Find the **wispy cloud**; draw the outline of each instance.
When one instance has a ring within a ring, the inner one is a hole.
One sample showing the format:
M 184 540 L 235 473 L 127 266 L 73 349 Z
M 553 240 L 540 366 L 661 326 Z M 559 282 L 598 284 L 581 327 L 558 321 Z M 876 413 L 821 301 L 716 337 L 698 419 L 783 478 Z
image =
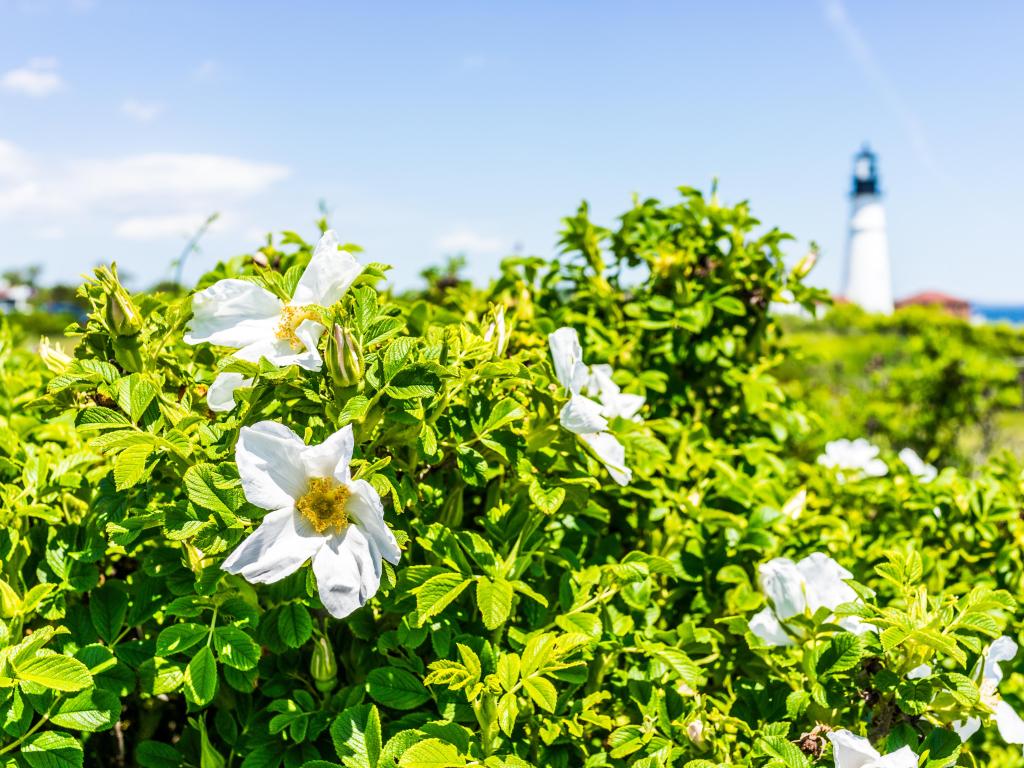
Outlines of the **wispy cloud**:
M 0 79 L 0 86 L 5 90 L 23 94 L 37 98 L 44 97 L 62 88 L 64 83 L 58 72 L 58 61 L 53 58 L 34 58 L 25 65 L 8 71 Z
M 155 119 L 162 113 L 164 108 L 162 104 L 158 102 L 149 102 L 132 99 L 126 99 L 121 106 L 121 112 L 126 116 L 138 122 L 143 123 L 151 122 Z
M 188 213 L 165 215 L 134 216 L 118 222 L 114 229 L 114 236 L 120 239 L 144 241 L 187 237 L 193 235 L 209 217 L 208 213 Z M 215 231 L 224 229 L 228 222 L 222 214 L 210 228 Z
M 484 235 L 469 229 L 460 229 L 442 236 L 436 241 L 437 249 L 447 253 L 473 253 L 483 255 L 496 254 L 508 248 L 507 244 L 502 238 Z
M 902 95 L 855 22 L 850 18 L 843 0 L 822 0 L 826 17 L 830 25 L 867 80 L 876 88 L 893 114 L 901 123 L 912 149 L 922 166 L 937 179 L 945 181 L 945 177 L 936 161 L 925 129 L 920 119 Z

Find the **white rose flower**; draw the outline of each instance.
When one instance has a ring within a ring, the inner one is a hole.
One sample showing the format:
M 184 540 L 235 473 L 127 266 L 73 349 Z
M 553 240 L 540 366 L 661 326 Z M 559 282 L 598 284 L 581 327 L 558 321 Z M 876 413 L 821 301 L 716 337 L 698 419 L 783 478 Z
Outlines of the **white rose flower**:
M 590 397 L 597 397 L 602 406 L 602 415 L 608 419 L 618 417 L 629 420 L 640 421 L 638 413 L 646 400 L 643 396 L 624 392 L 612 379 L 613 371 L 612 366 L 605 364 L 596 364 L 590 367 L 587 382 L 584 390 Z
M 857 602 L 859 596 L 844 580 L 852 579 L 852 574 L 826 554 L 814 553 L 797 562 L 784 558 L 776 558 L 759 566 L 759 586 L 771 605 L 752 617 L 748 625 L 752 633 L 768 646 L 785 646 L 794 644 L 793 636 L 783 622 L 797 615 L 812 615 L 821 608 L 833 610 L 843 603 Z M 853 616 L 845 616 L 835 622 L 844 629 L 857 634 L 873 631 L 874 627 Z
M 549 344 L 557 379 L 569 393 L 569 400 L 561 410 L 559 418 L 562 426 L 579 437 L 606 467 L 617 484 L 624 486 L 630 482 L 633 472 L 625 465 L 625 449 L 615 436 L 607 432 L 608 422 L 605 413 L 606 406 L 580 394 L 588 385 L 591 373 L 582 360 L 582 350 L 576 330 L 564 326 L 549 335 Z
M 998 686 L 1004 676 L 999 664 L 1011 660 L 1016 656 L 1018 649 L 1017 643 L 1009 636 L 1002 636 L 994 641 L 984 652 L 975 669 L 974 675 L 979 685 L 982 704 L 991 709 L 1000 735 L 1005 742 L 1011 744 L 1024 744 L 1024 721 L 1011 705 L 1001 699 L 998 693 Z M 951 724 L 964 743 L 982 726 L 980 718 L 972 717 L 964 721 L 957 721 Z
M 316 306 L 329 307 L 340 299 L 363 269 L 350 253 L 340 250 L 335 232 L 328 230 L 321 238 L 289 301 L 283 302 L 271 292 L 249 281 L 238 279 L 223 279 L 193 296 L 193 318 L 183 340 L 189 344 L 209 343 L 234 349 L 234 356 L 249 363 L 265 358 L 280 368 L 295 364 L 309 371 L 319 371 L 323 364 L 316 345 L 326 329 L 312 308 Z M 234 405 L 233 390 L 242 384 L 239 375 L 219 374 L 210 390 L 214 397 L 208 401 L 212 410 L 229 410 Z
M 907 746 L 883 756 L 873 748 L 867 738 L 857 736 L 848 730 L 843 729 L 828 733 L 828 737 L 832 744 L 835 768 L 918 768 L 918 756 Z
M 878 458 L 879 448 L 862 437 L 855 440 L 841 439 L 827 443 L 824 454 L 818 457 L 817 461 L 820 465 L 836 469 L 855 472 L 859 472 L 872 477 L 882 477 L 888 473 L 888 468 L 884 461 Z
M 276 422 L 266 421 L 242 428 L 236 448 L 236 460 L 245 496 L 253 504 L 268 511 L 259 527 L 235 549 L 223 563 L 222 568 L 253 583 L 272 583 L 289 576 L 311 558 L 322 604 L 335 617 L 344 618 L 369 600 L 378 591 L 382 570 L 382 559 L 397 565 L 401 555 L 395 537 L 384 521 L 383 505 L 377 491 L 365 480 L 352 480 L 349 467 L 353 451 L 353 432 L 349 424 L 318 445 L 307 446 L 293 431 Z
M 916 477 L 923 483 L 929 483 L 937 477 L 938 471 L 934 465 L 927 463 L 912 449 L 908 447 L 903 449 L 899 452 L 898 456 L 912 475 Z

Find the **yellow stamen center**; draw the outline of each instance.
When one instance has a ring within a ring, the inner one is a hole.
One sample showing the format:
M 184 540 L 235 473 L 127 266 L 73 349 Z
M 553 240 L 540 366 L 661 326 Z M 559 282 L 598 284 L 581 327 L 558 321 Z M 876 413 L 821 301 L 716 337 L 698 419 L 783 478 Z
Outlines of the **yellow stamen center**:
M 309 481 L 307 491 L 296 503 L 297 510 L 307 519 L 318 534 L 322 534 L 330 529 L 335 533 L 340 533 L 349 523 L 347 504 L 351 494 L 347 486 L 336 481 L 332 478 L 314 478 Z
M 307 307 L 286 306 L 281 310 L 280 321 L 275 334 L 277 338 L 286 341 L 295 349 L 300 349 L 304 346 L 302 341 L 296 336 L 296 329 L 305 320 L 318 320 L 318 315 Z

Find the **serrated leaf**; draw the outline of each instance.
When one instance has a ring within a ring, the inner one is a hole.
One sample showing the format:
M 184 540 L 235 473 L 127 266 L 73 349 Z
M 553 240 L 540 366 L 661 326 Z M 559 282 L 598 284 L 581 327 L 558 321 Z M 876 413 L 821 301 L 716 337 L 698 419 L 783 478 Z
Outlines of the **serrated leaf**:
M 80 693 L 70 698 L 62 700 L 54 713 L 50 717 L 51 722 L 60 727 L 91 732 L 100 731 L 112 728 L 120 716 L 121 704 L 117 695 L 111 692 L 99 689 L 92 689 Z
M 403 753 L 398 762 L 399 768 L 460 768 L 466 765 L 466 759 L 461 755 L 456 747 L 452 745 L 435 738 L 429 738 L 412 745 Z
M 84 756 L 82 748 L 77 739 L 58 731 L 44 731 L 31 735 L 21 746 L 21 755 L 31 768 L 82 768 Z
M 367 690 L 370 696 L 381 705 L 397 710 L 412 710 L 430 699 L 430 694 L 419 679 L 407 671 L 396 667 L 379 667 L 372 670 L 367 677 Z
M 47 653 L 22 661 L 15 661 L 13 665 L 17 679 L 42 685 L 53 690 L 69 692 L 79 691 L 91 686 L 93 679 L 86 666 L 76 659 L 64 655 Z
M 277 614 L 277 626 L 278 634 L 284 643 L 292 648 L 299 648 L 308 641 L 312 634 L 312 621 L 307 608 L 297 602 L 290 602 L 279 607 Z
M 424 623 L 427 619 L 439 613 L 461 594 L 461 592 L 472 582 L 459 573 L 450 571 L 433 576 L 415 590 L 417 610 L 420 626 Z
M 504 579 L 500 578 L 493 581 L 484 576 L 478 578 L 476 589 L 476 598 L 485 628 L 492 630 L 504 624 L 508 619 L 511 611 L 513 592 L 512 585 Z
M 213 633 L 213 644 L 219 659 L 225 665 L 241 670 L 253 669 L 259 661 L 261 654 L 259 645 L 245 632 L 240 628 L 228 625 L 216 627 Z
M 117 490 L 124 490 L 138 484 L 146 474 L 146 463 L 153 450 L 153 446 L 149 444 L 136 444 L 128 447 L 121 451 L 115 458 L 113 463 L 115 483 Z
M 540 676 L 533 676 L 523 679 L 523 688 L 534 702 L 542 709 L 548 712 L 553 713 L 557 704 L 557 692 L 553 684 L 545 678 Z
M 156 656 L 166 656 L 187 650 L 206 638 L 209 631 L 207 626 L 191 623 L 182 623 L 169 626 L 163 629 L 158 636 L 156 647 Z
M 217 683 L 217 666 L 212 652 L 208 646 L 202 646 L 189 662 L 185 670 L 184 681 L 186 696 L 192 702 L 200 706 L 204 706 L 212 700 L 216 691 Z

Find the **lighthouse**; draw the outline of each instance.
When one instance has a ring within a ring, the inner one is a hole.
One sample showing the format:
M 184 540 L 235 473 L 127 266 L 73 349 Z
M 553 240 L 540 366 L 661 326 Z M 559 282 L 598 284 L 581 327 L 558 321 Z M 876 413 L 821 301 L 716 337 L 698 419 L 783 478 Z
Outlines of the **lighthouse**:
M 851 197 L 852 201 L 848 235 L 843 293 L 846 299 L 870 312 L 888 314 L 893 312 L 893 300 L 885 214 L 881 199 L 877 167 L 877 156 L 866 146 L 855 156 Z

